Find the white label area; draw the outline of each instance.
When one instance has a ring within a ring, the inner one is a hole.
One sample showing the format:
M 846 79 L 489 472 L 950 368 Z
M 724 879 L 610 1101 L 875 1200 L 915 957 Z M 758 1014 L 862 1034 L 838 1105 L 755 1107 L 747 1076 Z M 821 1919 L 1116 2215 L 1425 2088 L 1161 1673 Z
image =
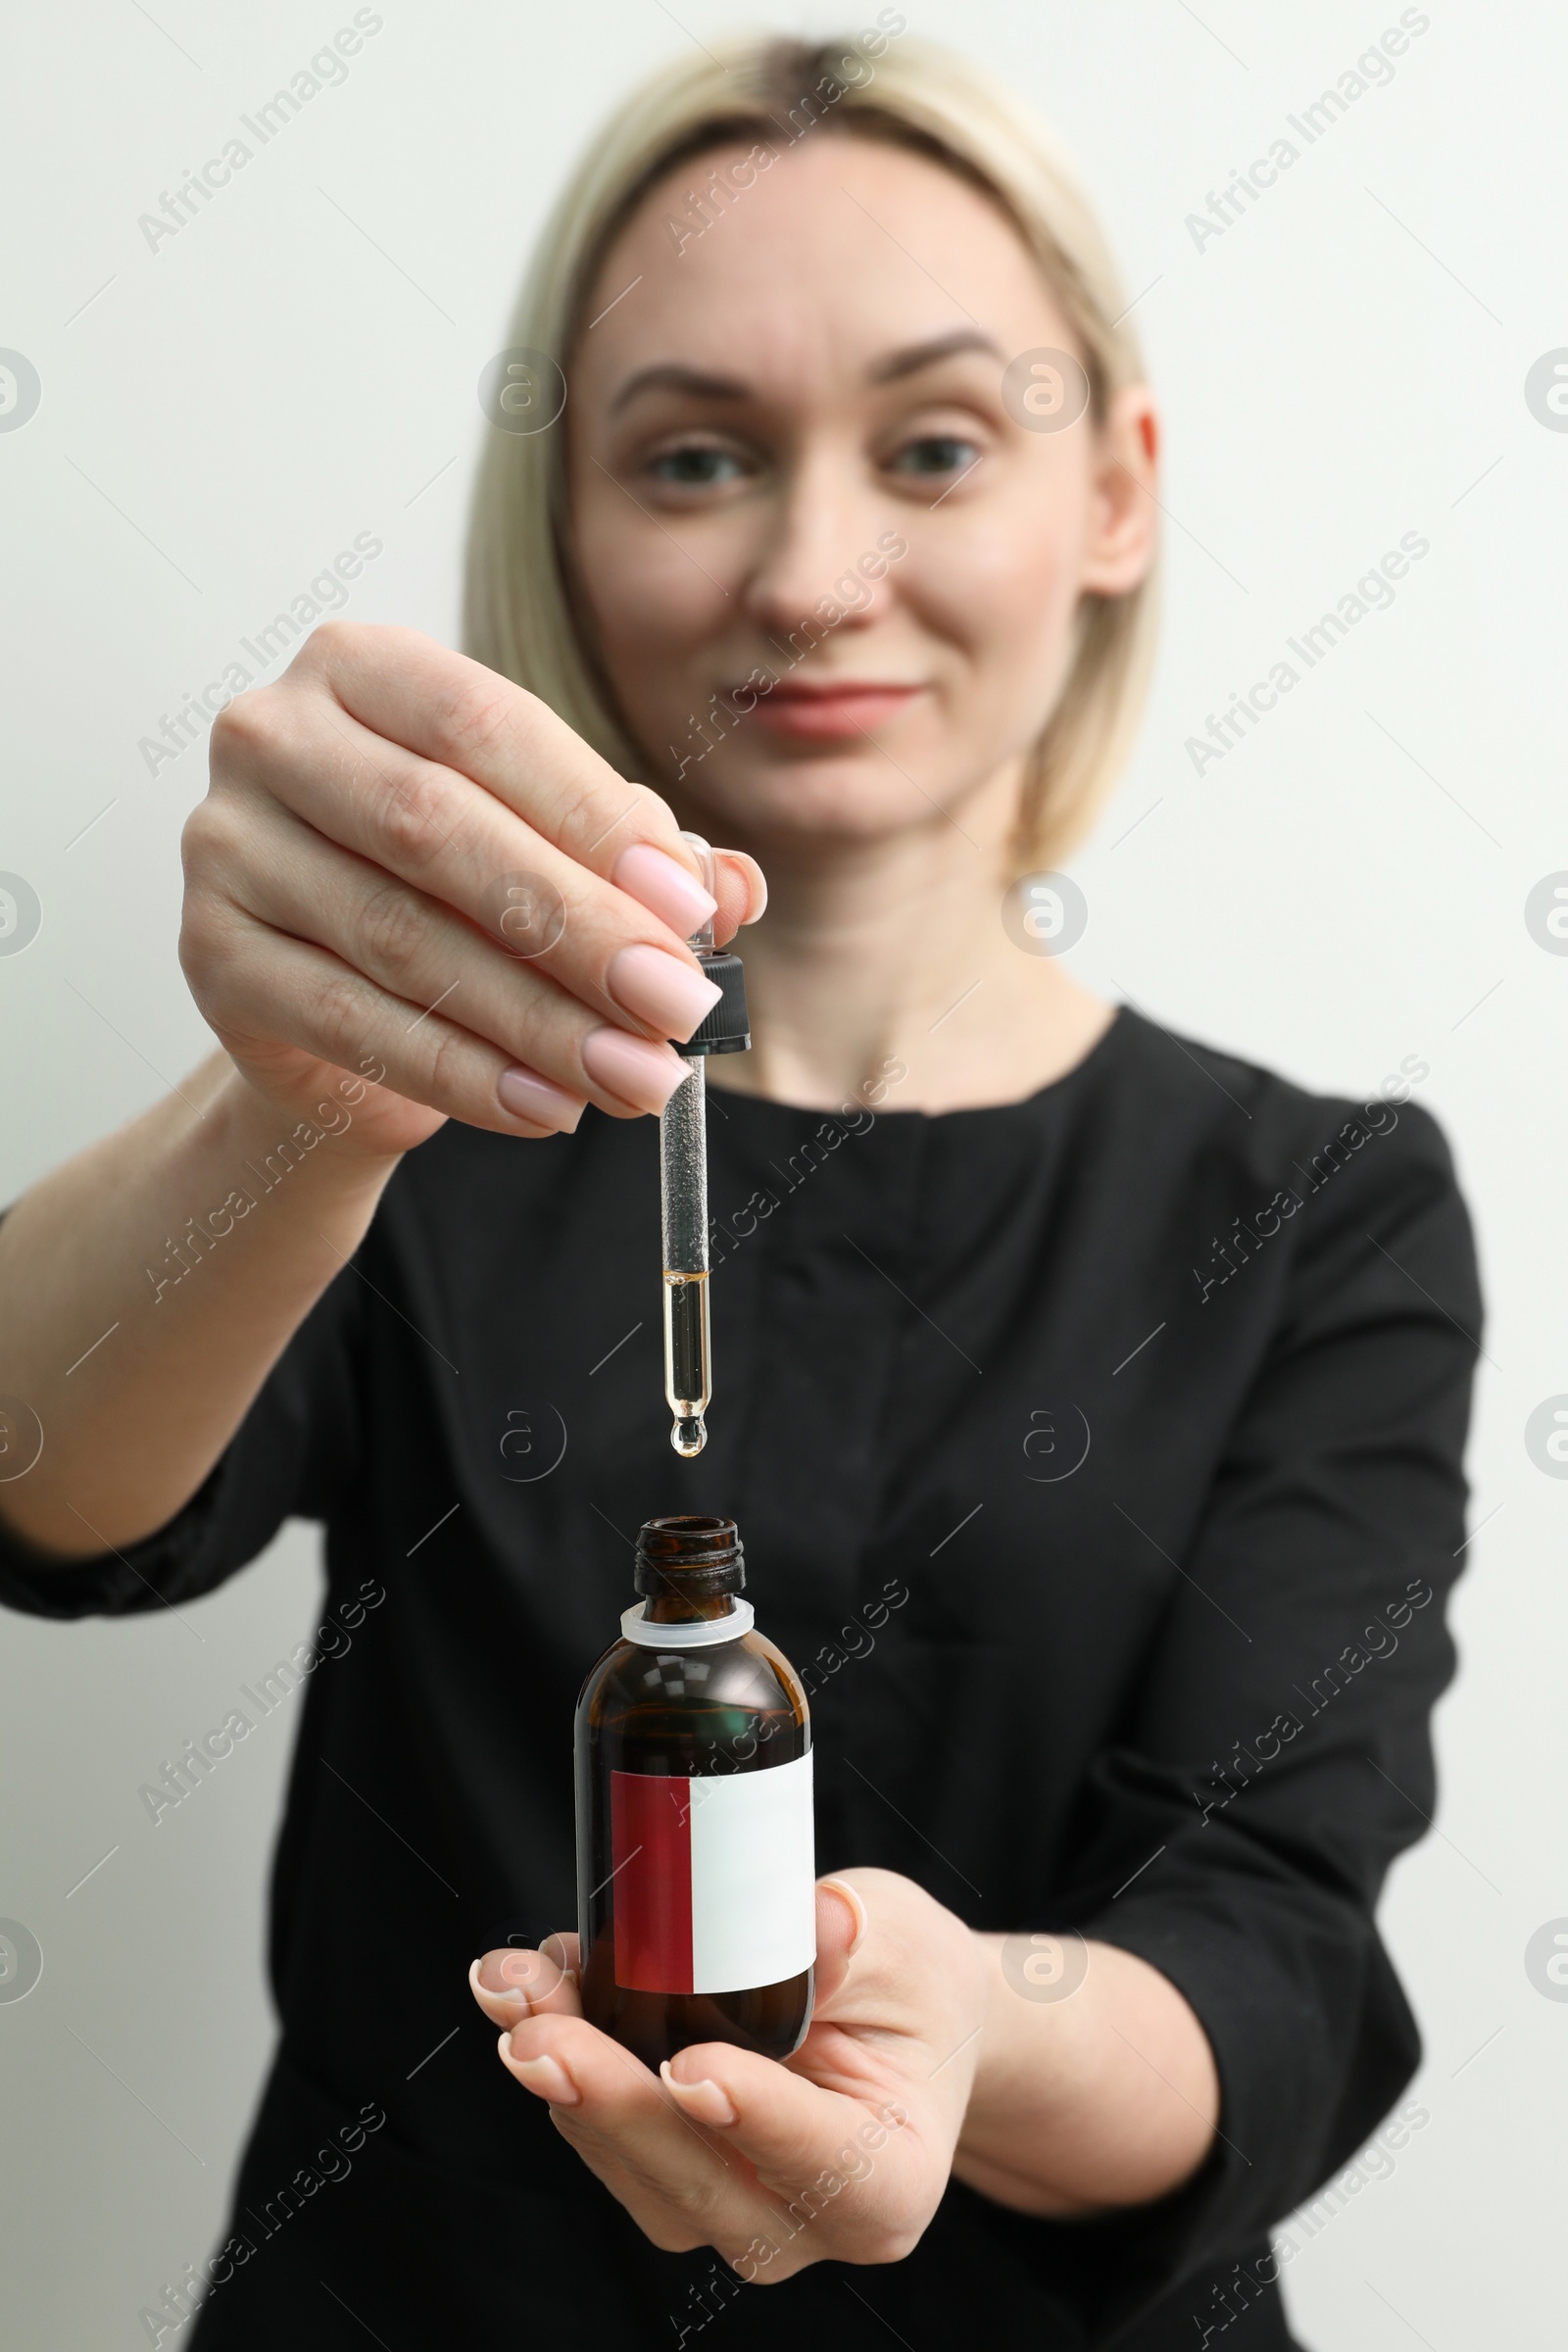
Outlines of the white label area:
M 715 1992 L 766 1984 L 789 1979 L 812 1965 L 815 1956 L 812 1759 L 810 1751 L 791 1763 L 763 1770 L 691 1779 L 692 1987 L 695 1992 Z
M 814 1960 L 814 1850 L 811 1754 L 760 1770 L 687 1777 L 612 1774 L 615 1979 L 625 1988 L 712 1994 L 776 1984 L 803 1973 Z

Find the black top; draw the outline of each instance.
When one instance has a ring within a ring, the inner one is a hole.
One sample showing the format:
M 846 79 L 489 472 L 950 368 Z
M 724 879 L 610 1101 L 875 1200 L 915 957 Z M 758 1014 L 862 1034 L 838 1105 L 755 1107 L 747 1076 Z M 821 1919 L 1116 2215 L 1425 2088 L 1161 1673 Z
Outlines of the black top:
M 1288 2344 L 1263 2233 L 1350 2156 L 1394 2102 L 1419 2056 L 1416 2030 L 1370 1915 L 1384 1874 L 1435 1806 L 1427 1715 L 1454 1663 L 1440 1605 L 1463 1541 L 1461 1454 L 1480 1311 L 1469 1228 L 1441 1133 L 1419 1107 L 1324 1100 L 1123 1011 L 1080 1067 L 1023 1103 L 930 1116 L 884 1104 L 833 1116 L 724 1093 L 710 1102 L 715 1391 L 707 1453 L 679 1462 L 662 1399 L 656 1130 L 586 1113 L 576 1138 L 524 1146 L 452 1124 L 399 1167 L 361 1251 L 301 1328 L 206 1487 L 171 1526 L 124 1555 L 60 1569 L 6 1546 L 0 1594 L 59 1618 L 189 1601 L 249 1562 L 290 1513 L 326 1521 L 329 1623 L 310 1673 L 272 1891 L 271 1971 L 283 2034 L 196 2346 L 475 2344 L 491 2327 L 525 2344 L 741 2346 L 944 2345 L 1004 2321 L 1031 2346 L 1187 2347 L 1231 2311 L 1240 2347 Z M 631 1601 L 632 1540 L 642 1519 L 679 1509 L 737 1518 L 759 1621 L 812 1684 L 819 1870 L 873 1863 L 907 1874 L 978 1929 L 1074 1928 L 1146 1956 L 1184 1991 L 1211 2038 L 1223 2087 L 1222 2136 L 1199 2180 L 1158 2205 L 1089 2224 L 1032 2221 L 954 2185 L 915 2253 L 887 2269 L 819 2265 L 779 2288 L 726 2296 L 721 2263 L 655 2251 L 504 2071 L 465 1980 L 475 1952 L 574 1923 L 570 1721 L 578 1688 Z M 287 1668 L 234 1697 L 243 1718 L 281 1702 Z M 176 1785 L 143 1797 L 177 1838 Z

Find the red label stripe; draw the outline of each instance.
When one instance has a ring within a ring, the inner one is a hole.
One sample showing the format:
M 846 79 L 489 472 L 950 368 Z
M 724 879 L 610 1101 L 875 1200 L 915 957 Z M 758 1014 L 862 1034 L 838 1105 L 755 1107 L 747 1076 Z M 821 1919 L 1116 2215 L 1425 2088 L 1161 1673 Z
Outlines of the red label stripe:
M 690 1790 L 688 1779 L 613 1771 L 612 1778 L 612 1859 L 613 1867 L 614 1978 L 623 1988 L 670 1993 L 693 1990 L 693 1909 Z

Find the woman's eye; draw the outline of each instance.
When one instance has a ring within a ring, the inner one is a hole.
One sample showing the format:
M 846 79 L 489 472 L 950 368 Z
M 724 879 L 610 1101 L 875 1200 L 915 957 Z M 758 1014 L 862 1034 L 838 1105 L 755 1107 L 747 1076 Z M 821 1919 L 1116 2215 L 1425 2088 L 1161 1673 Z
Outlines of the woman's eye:
M 906 444 L 892 460 L 893 470 L 925 476 L 959 472 L 976 461 L 980 453 L 973 442 L 956 435 L 927 435 Z
M 739 460 L 730 452 L 705 445 L 686 445 L 662 453 L 652 461 L 650 469 L 656 479 L 677 487 L 710 487 L 737 479 L 745 471 Z

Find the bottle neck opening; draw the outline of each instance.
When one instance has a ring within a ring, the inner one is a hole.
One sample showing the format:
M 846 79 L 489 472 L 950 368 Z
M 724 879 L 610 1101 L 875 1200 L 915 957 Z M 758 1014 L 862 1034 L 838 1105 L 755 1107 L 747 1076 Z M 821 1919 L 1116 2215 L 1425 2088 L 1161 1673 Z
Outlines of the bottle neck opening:
M 733 1612 L 734 1598 L 744 1587 L 743 1548 L 733 1520 L 719 1517 L 671 1516 L 646 1522 L 639 1533 L 633 1587 L 645 1599 L 644 1621 L 653 1624 L 680 1624 L 724 1618 Z

